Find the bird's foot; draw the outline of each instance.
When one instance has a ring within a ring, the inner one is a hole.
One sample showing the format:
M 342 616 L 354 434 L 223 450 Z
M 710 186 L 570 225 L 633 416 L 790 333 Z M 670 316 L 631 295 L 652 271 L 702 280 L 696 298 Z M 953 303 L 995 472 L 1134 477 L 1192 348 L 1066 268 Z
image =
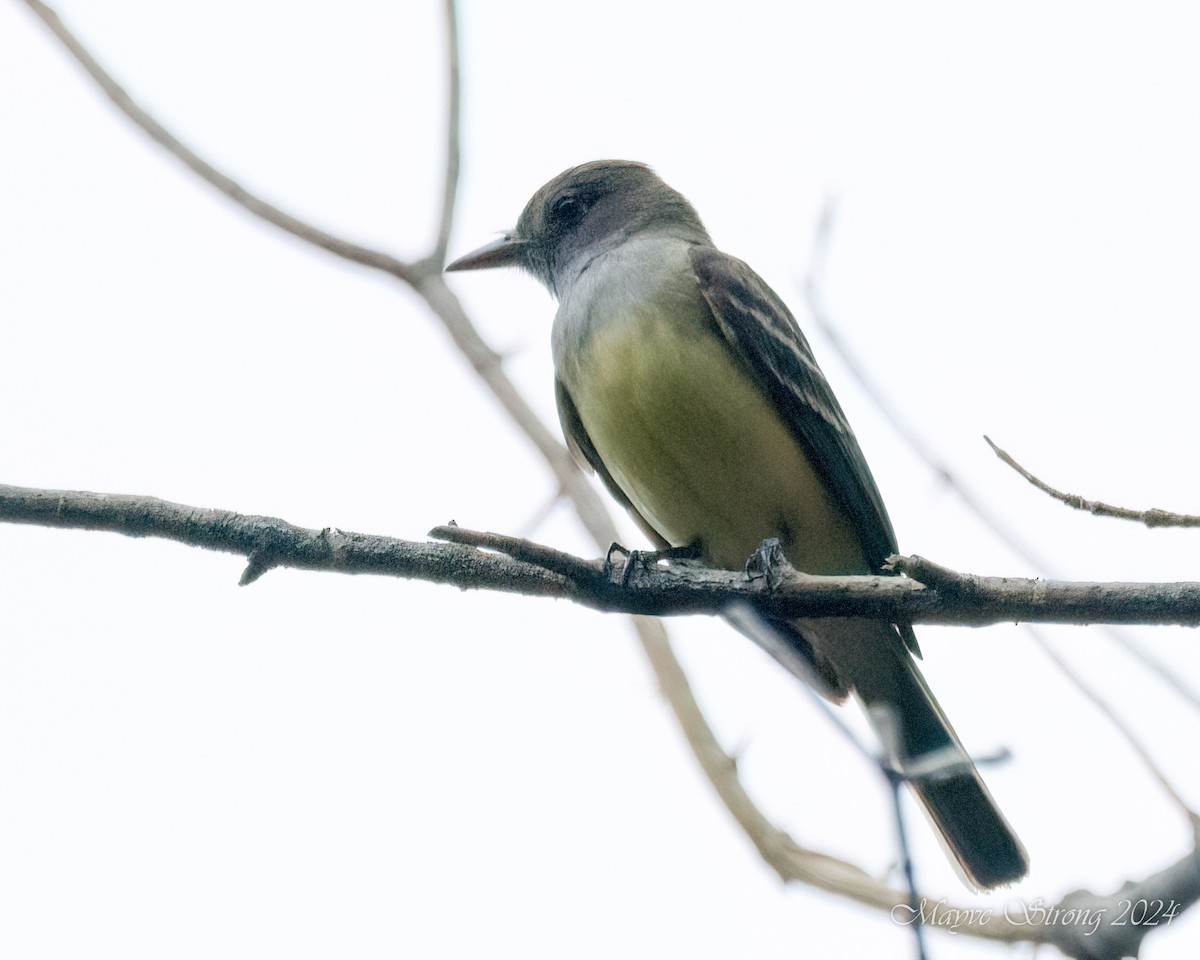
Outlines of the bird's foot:
M 781 542 L 778 538 L 766 538 L 747 561 L 745 567 L 746 576 L 752 581 L 761 579 L 765 580 L 768 590 L 773 591 L 786 579 L 796 573 L 795 569 L 788 560 L 783 550 Z
M 622 587 L 628 587 L 632 581 L 633 575 L 638 568 L 648 568 L 664 560 L 697 560 L 701 554 L 701 546 L 699 542 L 677 547 L 671 547 L 653 551 L 631 550 L 615 542 L 610 547 L 605 557 L 604 566 L 605 573 L 610 581 L 617 582 L 616 572 L 618 568 L 617 556 L 624 556 L 624 562 L 619 565 L 620 573 L 619 582 Z

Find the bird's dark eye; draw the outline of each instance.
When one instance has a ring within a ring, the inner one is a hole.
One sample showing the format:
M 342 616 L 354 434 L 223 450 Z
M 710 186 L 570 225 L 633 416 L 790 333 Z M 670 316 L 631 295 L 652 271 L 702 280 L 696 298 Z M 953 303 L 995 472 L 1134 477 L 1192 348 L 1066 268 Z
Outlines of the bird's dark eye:
M 581 196 L 571 194 L 558 198 L 552 205 L 551 212 L 554 221 L 558 224 L 564 226 L 571 226 L 578 222 L 586 213 L 589 207 L 588 201 Z

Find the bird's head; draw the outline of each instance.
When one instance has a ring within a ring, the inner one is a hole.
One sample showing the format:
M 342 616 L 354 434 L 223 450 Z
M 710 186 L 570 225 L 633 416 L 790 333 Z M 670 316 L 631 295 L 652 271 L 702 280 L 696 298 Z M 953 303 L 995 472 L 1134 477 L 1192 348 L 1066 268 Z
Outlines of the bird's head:
M 711 242 L 697 214 L 685 198 L 661 180 L 647 165 L 630 161 L 600 160 L 573 167 L 556 176 L 533 195 L 518 219 L 517 226 L 498 239 L 450 263 L 446 271 L 512 266 L 525 267 L 556 294 L 564 275 L 635 234 L 672 236 L 698 243 Z

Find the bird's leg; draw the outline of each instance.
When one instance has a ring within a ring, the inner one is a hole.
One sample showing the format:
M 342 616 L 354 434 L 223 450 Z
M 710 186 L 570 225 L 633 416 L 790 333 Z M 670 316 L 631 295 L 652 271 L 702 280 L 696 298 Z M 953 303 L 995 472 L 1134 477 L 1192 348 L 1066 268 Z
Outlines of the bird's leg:
M 662 560 L 696 560 L 702 555 L 702 547 L 700 540 L 690 544 L 651 551 L 639 550 L 631 550 L 615 542 L 611 545 L 606 555 L 604 565 L 606 576 L 611 580 L 616 580 L 615 573 L 617 565 L 614 559 L 615 555 L 622 555 L 626 558 L 622 568 L 620 583 L 622 587 L 629 587 L 635 570 L 639 567 L 650 567 Z
M 781 542 L 778 538 L 768 538 L 763 540 L 759 547 L 746 562 L 745 571 L 749 580 L 765 579 L 768 589 L 774 591 L 786 578 L 797 573 L 784 553 Z

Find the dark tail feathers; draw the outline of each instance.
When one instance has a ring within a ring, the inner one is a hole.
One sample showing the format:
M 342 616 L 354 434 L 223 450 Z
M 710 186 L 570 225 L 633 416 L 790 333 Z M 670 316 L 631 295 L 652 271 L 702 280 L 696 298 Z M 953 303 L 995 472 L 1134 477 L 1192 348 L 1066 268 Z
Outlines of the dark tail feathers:
M 840 699 L 848 687 L 856 693 L 897 769 L 906 775 L 914 793 L 971 886 L 982 890 L 1015 882 L 1028 872 L 1027 852 L 1003 816 L 895 629 L 889 624 L 866 620 L 826 619 L 775 625 L 773 639 L 737 623 L 784 665 L 810 683 L 831 699 Z M 827 675 L 830 668 L 837 675 L 831 680 Z

